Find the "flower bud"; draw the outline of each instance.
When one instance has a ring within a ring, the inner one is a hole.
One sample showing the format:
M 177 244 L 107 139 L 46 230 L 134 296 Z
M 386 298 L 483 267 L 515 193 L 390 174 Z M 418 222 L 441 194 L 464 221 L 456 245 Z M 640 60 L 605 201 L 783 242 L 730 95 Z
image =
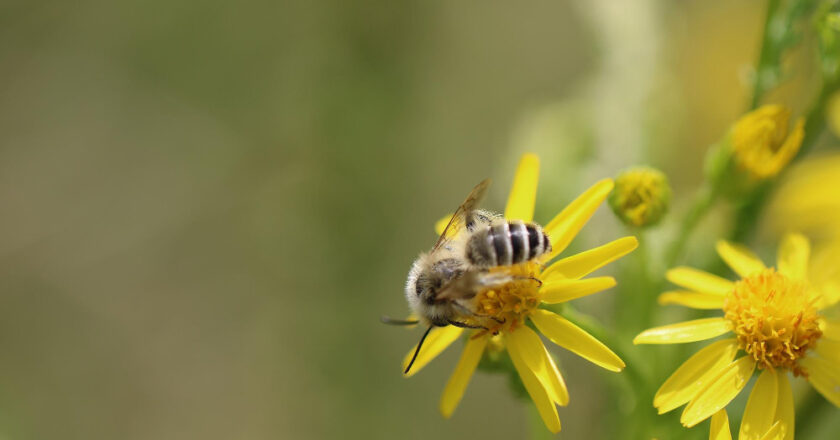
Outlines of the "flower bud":
M 667 177 L 659 170 L 648 167 L 634 167 L 619 174 L 615 180 L 615 187 L 609 198 L 609 203 L 614 213 L 627 225 L 638 227 L 643 227 L 655 224 L 664 216 L 668 209 L 671 197 L 671 189 Z
M 790 117 L 790 110 L 786 107 L 779 105 L 765 105 L 741 117 L 733 127 L 731 139 L 732 150 L 736 163 L 741 170 L 745 171 L 756 180 L 774 177 L 794 158 L 800 147 L 804 136 L 804 120 L 800 117 L 796 122 L 792 130 L 788 134 L 788 128 Z

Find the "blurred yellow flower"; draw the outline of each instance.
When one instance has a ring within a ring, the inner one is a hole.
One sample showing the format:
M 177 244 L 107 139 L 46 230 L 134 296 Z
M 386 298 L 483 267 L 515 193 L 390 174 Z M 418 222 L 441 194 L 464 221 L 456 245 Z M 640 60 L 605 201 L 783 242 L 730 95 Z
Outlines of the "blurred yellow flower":
M 770 178 L 778 174 L 793 158 L 800 148 L 804 134 L 804 119 L 800 118 L 795 122 L 792 132 L 788 133 L 788 126 L 790 118 L 790 109 L 780 105 L 765 105 L 743 116 L 738 120 L 733 128 L 731 142 L 735 160 L 739 167 L 749 173 L 753 178 L 760 179 Z
M 779 420 L 788 440 L 793 437 L 794 412 L 791 388 L 786 372 L 806 378 L 827 400 L 840 407 L 840 323 L 826 319 L 820 312 L 840 300 L 840 285 L 831 278 L 826 279 L 810 261 L 810 244 L 806 238 L 795 233 L 784 237 L 778 251 L 777 270 L 765 266 L 760 259 L 747 249 L 724 241 L 718 243 L 717 250 L 721 257 L 742 279 L 734 282 L 689 267 L 677 267 L 666 272 L 667 279 L 686 290 L 666 292 L 659 297 L 660 304 L 677 304 L 698 309 L 721 309 L 725 316 L 691 321 L 645 330 L 634 339 L 634 344 L 660 344 L 683 343 L 707 340 L 733 331 L 734 337 L 715 342 L 701 350 L 684 362 L 659 389 L 654 399 L 654 405 L 661 414 L 687 403 L 680 422 L 687 427 L 696 425 L 728 405 L 746 385 L 756 369 L 763 370 L 752 390 L 741 423 L 739 439 L 759 439 Z
M 818 236 L 823 240 L 840 239 L 840 198 L 837 193 L 840 186 L 840 155 L 834 154 L 806 159 L 792 168 L 780 186 L 770 205 L 767 220 L 774 231 L 779 232 L 794 230 L 805 232 L 812 236 Z
M 433 328 L 407 377 L 415 374 L 463 334 L 469 331 L 469 337 L 456 367 L 443 392 L 439 408 L 444 417 L 450 417 L 459 402 L 485 350 L 507 350 L 516 370 L 547 428 L 556 434 L 561 428 L 556 405 L 568 405 L 569 397 L 565 383 L 555 363 L 536 332 L 525 324 L 528 320 L 549 340 L 608 370 L 618 372 L 624 368 L 624 362 L 605 345 L 577 326 L 559 315 L 539 307 L 543 304 L 558 304 L 614 287 L 616 281 L 609 276 L 581 279 L 585 276 L 635 249 L 638 243 L 635 237 L 624 237 L 597 248 L 561 259 L 545 269 L 543 264 L 557 257 L 568 245 L 612 190 L 613 182 L 607 178 L 593 185 L 544 227 L 551 241 L 552 251 L 538 262 L 494 269 L 535 279 L 523 279 L 480 292 L 476 297 L 476 309 L 499 322 L 493 329 L 470 330 L 452 326 Z M 505 218 L 532 221 L 539 173 L 539 161 L 537 155 L 525 154 L 519 164 L 505 212 Z M 403 370 L 409 364 L 416 346 L 405 356 Z M 442 232 L 443 221 L 438 223 L 438 233 Z
M 670 203 L 671 191 L 667 177 L 659 170 L 648 167 L 635 167 L 621 173 L 617 176 L 614 190 L 609 197 L 609 203 L 615 214 L 626 224 L 638 227 L 653 225 L 659 221 L 667 211 Z

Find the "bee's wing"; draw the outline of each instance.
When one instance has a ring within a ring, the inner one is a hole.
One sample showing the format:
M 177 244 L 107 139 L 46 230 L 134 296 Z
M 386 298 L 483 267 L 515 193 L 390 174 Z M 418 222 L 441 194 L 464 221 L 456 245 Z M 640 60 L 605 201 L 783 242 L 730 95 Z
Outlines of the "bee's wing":
M 468 221 L 470 216 L 486 193 L 487 189 L 491 183 L 491 179 L 485 179 L 474 187 L 462 204 L 458 208 L 453 215 L 436 243 L 432 249 L 433 252 L 456 236 Z
M 449 281 L 436 292 L 435 301 L 452 301 L 462 299 L 470 299 L 476 295 L 475 287 L 478 276 L 478 272 L 468 271 L 462 275 Z
M 490 273 L 478 271 L 467 271 L 461 276 L 451 280 L 440 289 L 435 296 L 436 301 L 448 300 L 471 299 L 482 289 L 498 286 L 509 282 L 513 279 L 511 275 L 507 273 Z

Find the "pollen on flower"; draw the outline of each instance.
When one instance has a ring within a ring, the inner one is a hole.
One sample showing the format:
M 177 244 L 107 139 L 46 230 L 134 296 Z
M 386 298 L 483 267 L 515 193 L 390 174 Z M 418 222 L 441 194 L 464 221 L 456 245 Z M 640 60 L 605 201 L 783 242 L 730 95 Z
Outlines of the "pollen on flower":
M 537 278 L 540 272 L 541 266 L 533 262 L 512 266 L 493 268 L 491 272 L 508 274 L 514 279 L 502 285 L 480 291 L 475 298 L 475 308 L 479 315 L 486 318 L 487 331 L 495 334 L 501 331 L 511 331 L 524 323 L 526 318 L 537 308 L 540 302 L 539 295 L 539 288 L 540 282 Z
M 806 355 L 807 350 L 813 349 L 822 334 L 817 320 L 818 314 L 807 293 L 807 284 L 803 281 L 793 280 L 777 272 L 772 267 L 738 281 L 733 289 L 726 297 L 723 308 L 726 318 L 731 321 L 741 349 L 754 358 L 759 368 L 779 368 L 791 370 L 796 376 L 808 374 L 797 362 Z

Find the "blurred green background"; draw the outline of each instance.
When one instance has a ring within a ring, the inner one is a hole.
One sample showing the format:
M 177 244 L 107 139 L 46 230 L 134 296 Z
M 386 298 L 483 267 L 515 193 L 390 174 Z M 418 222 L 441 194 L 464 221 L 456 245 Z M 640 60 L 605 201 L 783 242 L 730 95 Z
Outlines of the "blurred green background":
M 754 1 L 463 1 L 148 1 L 13 1 L 0 4 L 0 204 L 0 439 L 61 439 L 521 438 L 527 427 L 527 407 L 511 398 L 503 378 L 477 374 L 452 420 L 443 420 L 436 411 L 439 394 L 458 357 L 454 348 L 409 381 L 400 376 L 399 362 L 421 333 L 380 325 L 379 314 L 404 315 L 403 282 L 413 257 L 433 244 L 432 222 L 455 207 L 473 184 L 488 176 L 496 180 L 485 206 L 501 210 L 520 153 L 533 150 L 543 158 L 537 220 L 544 222 L 579 191 L 629 165 L 646 163 L 661 167 L 671 176 L 677 199 L 698 184 L 702 155 L 747 105 L 745 74 L 756 58 L 764 5 Z M 599 438 L 608 429 L 596 423 L 606 401 L 618 399 L 604 386 L 608 374 L 566 353 L 559 353 L 573 402 L 560 410 L 564 439 Z M 575 246 L 604 243 L 625 234 L 606 209 L 601 209 Z M 582 302 L 580 308 L 605 319 L 610 292 Z

